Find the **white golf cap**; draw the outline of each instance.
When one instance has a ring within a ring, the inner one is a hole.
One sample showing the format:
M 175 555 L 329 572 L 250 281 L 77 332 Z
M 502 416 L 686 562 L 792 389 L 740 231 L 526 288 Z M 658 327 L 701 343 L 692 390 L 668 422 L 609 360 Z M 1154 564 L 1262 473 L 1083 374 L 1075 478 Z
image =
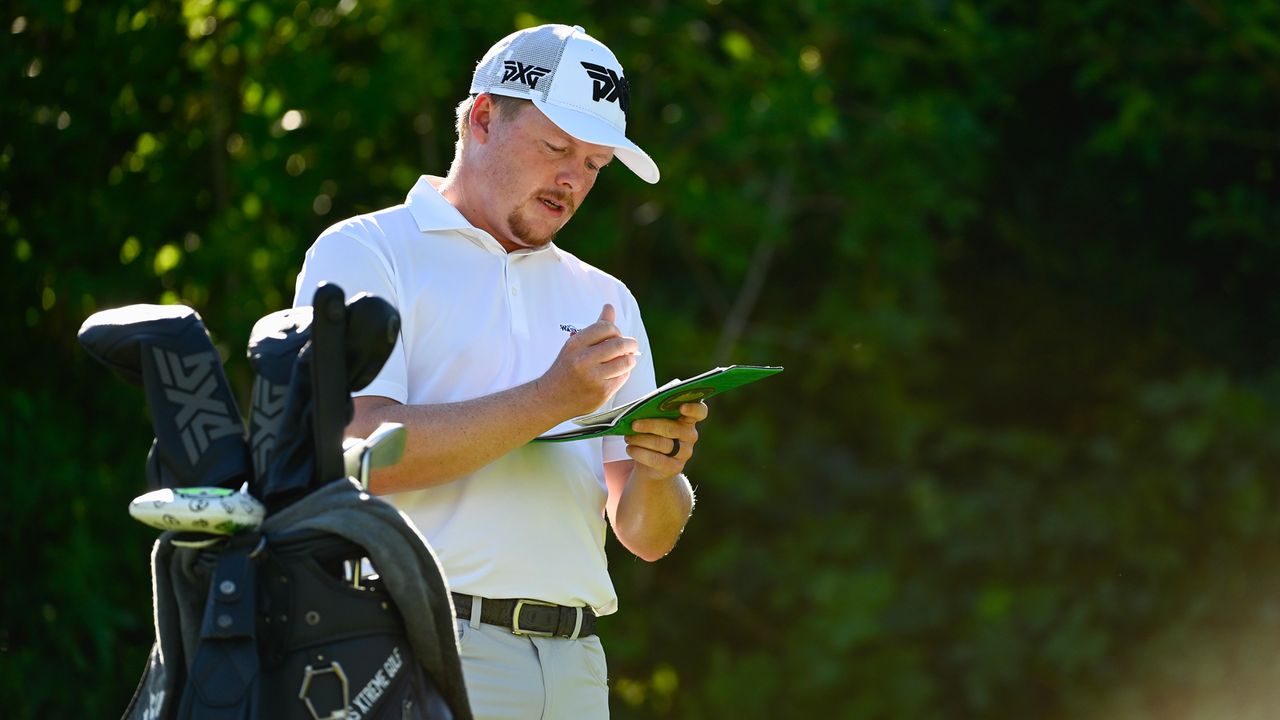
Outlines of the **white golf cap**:
M 579 26 L 548 24 L 515 32 L 496 43 L 477 64 L 470 90 L 471 94 L 486 93 L 528 99 L 563 131 L 580 141 L 613 147 L 617 158 L 645 182 L 656 183 L 660 176 L 657 166 L 647 154 L 625 136 L 626 114 L 629 108 L 629 84 L 617 59 L 607 47 L 589 35 Z

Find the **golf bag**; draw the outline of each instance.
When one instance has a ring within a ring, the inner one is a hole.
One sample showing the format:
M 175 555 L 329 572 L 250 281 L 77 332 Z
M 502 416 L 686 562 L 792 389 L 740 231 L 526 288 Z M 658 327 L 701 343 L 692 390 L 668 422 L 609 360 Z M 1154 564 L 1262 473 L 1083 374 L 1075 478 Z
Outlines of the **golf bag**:
M 140 684 L 124 717 L 130 720 L 170 718 L 257 718 L 313 720 L 320 718 L 470 718 L 458 660 L 449 597 L 435 559 L 415 529 L 390 505 L 360 491 L 349 479 L 328 484 L 267 517 L 259 532 L 239 534 L 209 548 L 183 547 L 179 532 L 164 532 L 152 552 L 157 640 Z M 381 574 L 357 587 L 344 576 L 344 566 L 354 569 L 367 556 Z
M 448 589 L 435 556 L 412 524 L 390 505 L 367 494 L 344 470 L 342 434 L 351 417 L 350 393 L 372 381 L 395 343 L 399 317 L 386 301 L 364 295 L 346 304 L 341 289 L 329 284 L 318 289 L 312 306 L 268 315 L 254 329 L 249 356 L 258 374 L 251 415 L 252 449 L 216 353 L 198 315 L 188 307 L 132 306 L 95 314 L 81 327 L 80 340 L 88 352 L 126 379 L 144 387 L 156 437 L 146 463 L 149 486 L 173 491 L 155 502 L 170 502 L 156 527 L 166 528 L 152 550 L 156 639 L 140 684 L 123 717 L 133 720 L 440 718 L 469 720 Z M 221 492 L 266 509 L 260 526 L 232 523 L 234 534 L 212 534 L 217 523 L 183 524 L 192 513 L 234 512 L 239 505 L 182 493 L 195 489 Z M 370 561 L 377 575 L 363 575 Z

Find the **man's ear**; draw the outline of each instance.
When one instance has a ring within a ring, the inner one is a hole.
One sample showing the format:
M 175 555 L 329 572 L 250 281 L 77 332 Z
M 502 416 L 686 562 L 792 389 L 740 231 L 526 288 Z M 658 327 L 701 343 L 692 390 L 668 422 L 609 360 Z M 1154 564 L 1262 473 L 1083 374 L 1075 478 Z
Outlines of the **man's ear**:
M 496 107 L 488 93 L 481 93 L 475 99 L 469 112 L 470 133 L 478 142 L 483 143 L 487 141 L 492 123 L 496 116 Z

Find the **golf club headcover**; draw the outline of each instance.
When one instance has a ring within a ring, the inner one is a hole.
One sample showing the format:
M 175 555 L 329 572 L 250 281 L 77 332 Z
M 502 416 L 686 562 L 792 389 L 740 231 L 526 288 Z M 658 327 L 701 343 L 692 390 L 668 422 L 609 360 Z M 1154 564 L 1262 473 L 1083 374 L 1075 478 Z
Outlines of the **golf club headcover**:
M 383 299 L 362 292 L 343 305 L 340 287 L 325 285 L 330 305 L 323 319 L 326 333 L 319 344 L 324 361 L 317 364 L 315 339 L 316 315 L 311 305 L 267 314 L 254 325 L 247 352 L 256 374 L 249 424 L 254 469 L 257 477 L 254 493 L 274 512 L 311 489 L 341 476 L 342 433 L 352 417 L 350 392 L 364 388 L 375 378 L 393 349 L 399 330 L 399 313 Z M 331 449 L 339 464 L 325 471 L 319 466 L 320 448 Z M 319 381 L 316 374 L 326 369 L 336 374 L 332 380 Z M 314 391 L 323 382 L 330 394 L 322 401 Z M 325 441 L 317 442 L 317 417 L 321 420 Z M 328 416 L 320 406 L 328 402 Z
M 311 307 L 301 307 L 275 312 L 261 318 L 253 328 L 248 346 L 248 356 L 255 373 L 249 422 L 249 432 L 256 479 L 253 491 L 272 513 L 290 503 L 310 487 L 315 473 L 313 438 L 313 398 L 310 365 Z
M 312 352 L 312 382 L 315 395 L 313 426 L 316 444 L 317 478 L 320 484 L 343 477 L 345 472 L 342 451 L 343 437 L 353 415 L 351 393 L 354 386 L 365 387 L 378 373 L 393 348 L 399 326 L 398 314 L 386 301 L 368 294 L 359 294 L 346 304 L 342 288 L 322 281 L 313 295 Z
M 347 304 L 345 343 L 346 347 L 345 360 L 349 390 L 353 392 L 364 388 L 375 379 L 393 350 L 400 331 L 400 318 L 397 310 L 386 299 L 363 292 L 354 296 Z
M 143 385 L 156 438 L 148 458 L 147 477 L 152 488 L 212 486 L 236 488 L 252 476 L 245 431 L 219 357 L 199 314 L 187 306 L 139 304 L 101 311 L 87 318 L 77 336 L 86 351 L 130 383 Z
M 297 388 L 295 394 L 300 394 L 289 413 L 288 398 L 299 353 L 310 339 L 311 307 L 300 307 L 275 312 L 261 318 L 253 327 L 248 345 L 248 356 L 255 373 L 249 419 L 249 436 L 256 479 L 255 494 L 259 492 L 268 474 L 268 464 L 279 442 L 282 429 L 287 427 L 295 434 L 301 433 L 298 424 L 308 420 L 302 416 L 310 386 Z M 309 427 L 304 435 L 309 438 Z

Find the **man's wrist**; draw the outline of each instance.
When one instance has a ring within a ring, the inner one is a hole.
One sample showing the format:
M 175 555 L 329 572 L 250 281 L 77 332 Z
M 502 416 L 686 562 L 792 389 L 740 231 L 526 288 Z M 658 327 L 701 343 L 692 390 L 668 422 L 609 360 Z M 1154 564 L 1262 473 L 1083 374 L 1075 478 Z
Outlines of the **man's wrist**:
M 649 466 L 635 462 L 632 468 L 631 479 L 646 483 L 667 482 L 679 480 L 688 484 L 688 480 L 682 471 L 669 475 L 657 474 L 658 471 Z
M 573 416 L 560 402 L 562 395 L 554 390 L 552 383 L 543 375 L 526 384 L 527 394 L 527 401 L 532 405 L 532 409 L 542 425 L 547 429 L 553 428 Z

